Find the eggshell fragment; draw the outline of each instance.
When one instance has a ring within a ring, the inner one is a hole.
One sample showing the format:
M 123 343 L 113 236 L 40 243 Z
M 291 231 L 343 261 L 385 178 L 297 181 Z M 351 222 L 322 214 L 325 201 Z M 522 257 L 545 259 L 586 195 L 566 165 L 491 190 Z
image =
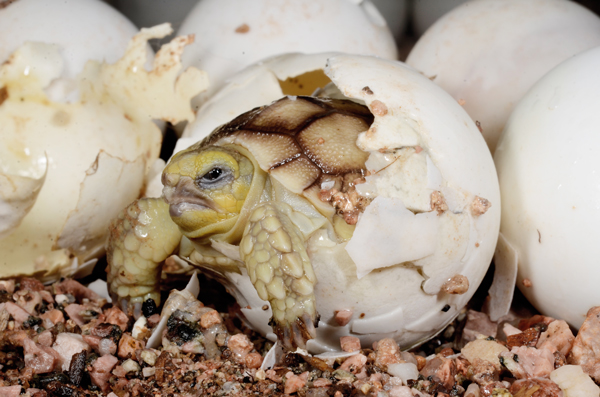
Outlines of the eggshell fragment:
M 22 164 L 48 164 L 44 180 L 35 203 L 19 223 L 2 221 L 1 228 L 11 233 L 0 240 L 0 277 L 35 274 L 47 281 L 70 274 L 102 253 L 110 219 L 120 210 L 139 195 L 144 182 L 144 177 L 159 154 L 162 134 L 151 118 L 160 118 L 176 121 L 193 119 L 194 115 L 189 106 L 189 100 L 206 86 L 206 76 L 198 70 L 189 69 L 180 74 L 179 56 L 191 37 L 178 38 L 157 54 L 153 70 L 145 70 L 148 39 L 169 35 L 172 31 L 167 24 L 143 31 L 133 39 L 125 56 L 113 66 L 90 60 L 81 75 L 76 89 L 80 100 L 69 103 L 50 101 L 45 89 L 61 75 L 63 63 L 58 46 L 41 43 L 26 43 L 0 69 L 0 83 L 6 94 L 0 106 L 1 143 L 0 148 L 0 171 L 3 175 L 26 174 Z M 26 195 L 31 202 L 34 189 L 30 181 L 20 178 L 17 188 L 30 192 Z M 0 197 L 7 197 L 6 185 L 2 183 Z
M 407 62 L 447 91 L 460 103 L 473 119 L 479 122 L 484 136 L 492 153 L 496 147 L 498 139 L 511 112 L 519 100 L 537 80 L 559 63 L 580 52 L 600 45 L 600 18 L 575 2 L 559 0 L 477 0 L 464 3 L 445 15 L 432 25 L 416 44 L 407 58 Z
M 11 233 L 21 222 L 23 218 L 29 211 L 33 205 L 45 180 L 45 172 L 41 177 L 35 178 L 24 176 L 0 173 L 0 239 Z
M 429 212 L 416 214 L 407 209 L 401 201 L 379 196 L 367 207 L 363 215 L 364 219 L 356 230 L 346 248 L 357 268 L 357 275 L 359 279 L 375 269 L 391 266 L 400 263 L 421 259 L 434 253 L 437 240 L 437 230 L 439 226 L 439 218 L 435 212 Z M 366 240 L 378 241 L 380 243 L 367 246 L 363 245 Z
M 597 225 L 600 220 L 600 172 L 600 160 L 596 152 L 600 144 L 600 116 L 595 105 L 600 102 L 600 80 L 597 75 L 600 64 L 600 47 L 575 56 L 556 67 L 536 83 L 517 105 L 508 122 L 499 143 L 495 158 L 502 194 L 502 235 L 515 250 L 519 265 L 517 285 L 530 302 L 545 315 L 566 320 L 573 328 L 580 328 L 590 307 L 598 305 L 600 297 L 597 281 L 600 277 L 600 269 L 597 264 L 600 253 L 598 241 Z
M 195 101 L 195 105 L 199 105 L 222 87 L 228 78 L 247 66 L 271 56 L 292 51 L 312 53 L 332 51 L 374 55 L 391 59 L 397 58 L 396 45 L 384 19 L 370 0 L 361 1 L 337 0 L 326 1 L 314 0 L 300 2 L 272 0 L 259 0 L 251 2 L 243 0 L 201 0 L 190 12 L 178 31 L 180 35 L 195 34 L 198 40 L 185 54 L 183 60 L 184 66 L 195 66 L 209 73 L 211 85 L 208 91 Z

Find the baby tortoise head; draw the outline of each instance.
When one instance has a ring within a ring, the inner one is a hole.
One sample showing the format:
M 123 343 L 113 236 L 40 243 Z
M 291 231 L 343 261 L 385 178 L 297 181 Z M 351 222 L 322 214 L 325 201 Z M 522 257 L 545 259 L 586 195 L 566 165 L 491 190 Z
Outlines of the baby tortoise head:
M 164 196 L 169 205 L 169 211 L 172 219 L 181 229 L 186 236 L 194 238 L 205 234 L 207 228 L 212 228 L 225 222 L 234 223 L 240 213 L 250 189 L 253 180 L 254 168 L 252 162 L 238 151 L 227 147 L 215 146 L 201 146 L 197 144 L 175 155 L 164 170 L 162 177 Z

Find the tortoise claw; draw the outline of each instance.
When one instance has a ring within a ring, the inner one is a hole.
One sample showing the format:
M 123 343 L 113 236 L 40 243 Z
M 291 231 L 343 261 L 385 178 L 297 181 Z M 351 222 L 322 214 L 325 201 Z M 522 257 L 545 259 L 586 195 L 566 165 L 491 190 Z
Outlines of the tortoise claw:
M 273 327 L 275 333 L 285 349 L 289 351 L 293 351 L 297 348 L 306 349 L 306 344 L 308 340 L 315 338 L 316 334 L 315 328 L 317 323 L 307 312 L 294 321 L 286 324 L 274 324 Z

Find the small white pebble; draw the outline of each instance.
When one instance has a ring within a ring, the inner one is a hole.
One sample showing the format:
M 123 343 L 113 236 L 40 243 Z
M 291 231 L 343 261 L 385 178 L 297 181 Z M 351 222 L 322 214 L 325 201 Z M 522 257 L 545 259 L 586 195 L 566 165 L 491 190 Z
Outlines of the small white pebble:
M 55 302 L 60 305 L 61 304 L 69 301 L 68 297 L 64 294 L 59 294 L 55 296 Z
M 563 392 L 565 397 L 577 397 L 600 396 L 600 389 L 590 377 L 583 370 L 581 366 L 577 365 L 564 365 L 550 373 L 550 379 L 556 383 Z
M 146 367 L 142 369 L 142 373 L 144 377 L 149 377 L 155 375 L 156 370 L 155 367 Z
M 412 363 L 394 363 L 388 365 L 388 373 L 392 375 L 401 379 L 403 384 L 406 385 L 408 380 L 413 380 L 418 378 L 419 372 L 416 365 Z
M 154 351 L 146 349 L 143 349 L 141 353 L 141 357 L 143 361 L 149 365 L 154 366 L 156 362 L 158 356 L 157 355 Z
M 147 325 L 147 321 L 146 317 L 142 316 L 140 316 L 134 324 L 133 326 L 132 333 L 132 337 L 136 339 L 141 339 L 141 338 L 144 334 L 144 333 L 148 331 Z
M 266 378 L 266 374 L 264 370 L 262 369 L 258 369 L 254 377 L 257 380 L 265 380 Z
M 122 368 L 129 373 L 130 372 L 136 372 L 140 371 L 141 368 L 139 364 L 135 361 L 131 359 L 128 359 L 121 364 Z

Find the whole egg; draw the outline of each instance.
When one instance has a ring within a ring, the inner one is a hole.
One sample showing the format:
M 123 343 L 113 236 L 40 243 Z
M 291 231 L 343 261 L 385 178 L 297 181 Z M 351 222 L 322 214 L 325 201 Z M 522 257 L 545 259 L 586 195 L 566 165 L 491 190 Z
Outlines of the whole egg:
M 597 224 L 600 220 L 600 158 L 597 153 L 600 146 L 600 115 L 596 107 L 600 100 L 600 79 L 596 76 L 600 66 L 600 47 L 575 56 L 556 67 L 536 83 L 515 108 L 500 139 L 495 155 L 502 196 L 501 244 L 512 254 L 503 256 L 502 266 L 510 266 L 510 259 L 518 261 L 518 287 L 536 308 L 546 315 L 566 320 L 573 327 L 580 328 L 588 310 L 600 303 L 600 292 L 597 285 L 600 274 Z
M 559 63 L 580 52 L 600 45 L 600 18 L 590 11 L 572 1 L 556 0 L 471 0 L 459 6 L 436 21 L 418 41 L 407 58 L 407 62 L 450 93 L 478 123 L 492 153 L 506 121 L 517 102 L 537 80 Z

